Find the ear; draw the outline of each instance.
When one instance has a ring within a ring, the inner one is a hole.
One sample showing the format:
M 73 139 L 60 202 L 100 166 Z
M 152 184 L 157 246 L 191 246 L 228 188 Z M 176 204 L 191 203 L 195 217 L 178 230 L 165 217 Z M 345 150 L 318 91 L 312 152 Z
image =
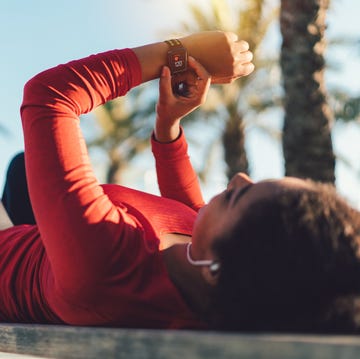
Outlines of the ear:
M 220 272 L 220 270 L 219 270 L 215 272 L 211 270 L 209 266 L 203 266 L 201 270 L 202 275 L 205 281 L 212 286 L 216 286 L 217 285 Z

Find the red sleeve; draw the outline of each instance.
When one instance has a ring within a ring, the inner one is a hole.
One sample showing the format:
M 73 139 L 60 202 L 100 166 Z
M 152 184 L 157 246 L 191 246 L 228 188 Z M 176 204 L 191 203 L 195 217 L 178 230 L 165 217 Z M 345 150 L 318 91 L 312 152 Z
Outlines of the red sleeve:
M 136 56 L 130 49 L 105 52 L 53 68 L 38 74 L 25 85 L 23 101 L 21 111 L 25 144 L 25 158 L 30 197 L 38 226 L 54 275 L 57 286 L 68 291 L 90 287 L 103 275 L 118 239 L 136 229 L 130 218 L 122 209 L 115 206 L 104 193 L 91 168 L 85 143 L 79 125 L 79 115 L 90 111 L 97 106 L 118 96 L 126 95 L 127 91 L 141 82 L 141 68 Z
M 180 135 L 176 140 L 169 143 L 161 143 L 155 140 L 154 136 L 152 136 L 152 150 L 155 158 L 156 164 L 157 177 L 160 190 L 162 196 L 179 201 L 191 207 L 197 211 L 204 205 L 204 203 L 197 176 L 192 166 L 187 152 L 188 146 L 182 128 Z

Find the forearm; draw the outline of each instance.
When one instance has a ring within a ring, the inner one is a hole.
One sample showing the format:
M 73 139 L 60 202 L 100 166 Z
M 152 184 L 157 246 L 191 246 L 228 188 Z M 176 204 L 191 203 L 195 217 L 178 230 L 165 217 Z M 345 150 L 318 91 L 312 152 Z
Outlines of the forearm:
M 249 75 L 254 69 L 254 65 L 251 63 L 252 59 L 252 54 L 249 50 L 249 46 L 247 42 L 238 40 L 236 35 L 233 33 L 218 31 L 206 31 L 180 38 L 182 44 L 187 49 L 188 55 L 193 57 L 204 66 L 206 70 L 210 73 L 213 83 L 228 83 L 239 77 Z M 159 42 L 131 49 L 135 52 L 140 63 L 142 72 L 142 81 L 145 82 L 159 77 L 161 73 L 161 67 L 167 64 L 167 57 L 168 45 L 164 42 Z
M 152 136 L 152 150 L 155 158 L 158 182 L 161 194 L 165 197 L 177 200 L 187 205 L 196 210 L 202 207 L 204 203 L 197 175 L 193 168 L 187 152 L 188 147 L 182 129 L 176 140 L 169 143 L 160 143 Z
M 180 133 L 180 120 L 178 120 L 173 123 L 167 127 L 163 126 L 159 120 L 157 119 L 155 123 L 154 134 L 157 141 L 163 143 L 168 143 L 173 141 L 177 139 Z
M 123 50 L 115 50 L 94 55 L 49 69 L 38 74 L 25 85 L 24 92 L 24 97 L 21 109 L 21 113 L 31 107 L 40 107 L 44 110 L 46 109 L 53 113 L 56 110 L 58 114 L 60 110 L 66 115 L 74 115 L 78 116 L 88 112 L 100 105 L 114 98 L 125 95 L 131 88 L 141 83 L 141 72 L 140 65 L 135 54 L 130 50 L 125 49 Z
M 167 64 L 167 55 L 168 47 L 165 42 L 159 42 L 150 44 L 134 48 L 131 48 L 137 57 L 141 67 L 142 78 L 142 82 L 146 82 L 157 78 L 160 76 L 162 67 Z

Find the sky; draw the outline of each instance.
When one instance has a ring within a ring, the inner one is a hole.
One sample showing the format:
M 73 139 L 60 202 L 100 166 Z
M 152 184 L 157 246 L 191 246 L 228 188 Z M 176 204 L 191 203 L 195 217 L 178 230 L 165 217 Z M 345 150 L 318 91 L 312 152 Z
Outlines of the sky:
M 147 43 L 166 39 L 171 33 L 180 27 L 180 23 L 188 18 L 188 5 L 192 0 L 173 1 L 169 0 L 96 0 L 64 0 L 60 1 L 38 0 L 25 1 L 21 0 L 0 0 L 0 129 L 0 191 L 2 191 L 6 168 L 12 156 L 23 149 L 23 141 L 19 110 L 22 98 L 23 87 L 27 80 L 39 72 L 55 65 L 95 53 L 112 49 L 137 46 Z M 337 167 L 338 188 L 344 195 L 349 197 L 360 207 L 360 134 L 359 125 L 338 125 L 334 137 L 334 146 L 336 151 L 353 163 L 355 171 L 340 163 Z M 255 180 L 267 177 L 277 177 L 282 175 L 282 162 L 279 145 L 272 143 L 259 132 L 254 131 L 249 134 L 248 144 Z M 351 35 L 360 37 L 360 23 L 357 18 L 360 11 L 360 2 L 356 0 L 332 0 L 332 6 L 328 13 L 329 33 L 339 35 Z M 360 49 L 352 48 L 332 53 L 333 59 L 342 69 L 328 76 L 328 82 L 348 89 L 354 94 L 360 95 Z M 224 178 L 214 176 L 214 180 L 207 190 L 207 197 L 215 194 L 224 184 Z M 145 172 L 145 182 L 154 182 L 153 172 Z M 206 0 L 196 0 L 196 3 L 205 6 L 210 2 Z M 278 34 L 274 34 L 274 46 L 278 46 Z

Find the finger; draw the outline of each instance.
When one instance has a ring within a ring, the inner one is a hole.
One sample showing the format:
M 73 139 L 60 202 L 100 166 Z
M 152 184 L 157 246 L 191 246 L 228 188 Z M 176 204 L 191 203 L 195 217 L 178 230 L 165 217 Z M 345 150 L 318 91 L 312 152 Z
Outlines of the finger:
M 239 70 L 240 76 L 247 76 L 253 72 L 255 68 L 255 65 L 253 63 L 249 62 L 250 63 L 245 63 L 241 65 L 241 69 Z
M 235 57 L 236 62 L 242 64 L 244 64 L 252 62 L 253 58 L 253 53 L 249 51 L 245 51 L 247 52 L 242 52 L 237 54 Z
M 253 62 L 252 61 L 254 57 L 253 53 L 250 51 L 248 51 L 244 53 L 245 61 L 247 63 Z
M 211 81 L 211 77 L 210 75 L 204 67 L 197 61 L 192 57 L 189 57 L 189 63 L 190 67 L 194 70 L 197 77 L 197 85 L 195 86 L 199 92 L 198 92 L 197 96 L 202 95 L 198 98 L 200 99 L 200 103 L 204 103 L 206 99 L 209 89 Z
M 168 97 L 172 96 L 171 74 L 170 70 L 167 66 L 163 66 L 162 70 L 159 83 L 159 89 L 160 95 L 164 96 L 168 98 Z
M 245 52 L 249 50 L 250 46 L 249 43 L 243 40 L 241 40 L 237 42 L 237 46 L 239 51 L 241 52 Z

